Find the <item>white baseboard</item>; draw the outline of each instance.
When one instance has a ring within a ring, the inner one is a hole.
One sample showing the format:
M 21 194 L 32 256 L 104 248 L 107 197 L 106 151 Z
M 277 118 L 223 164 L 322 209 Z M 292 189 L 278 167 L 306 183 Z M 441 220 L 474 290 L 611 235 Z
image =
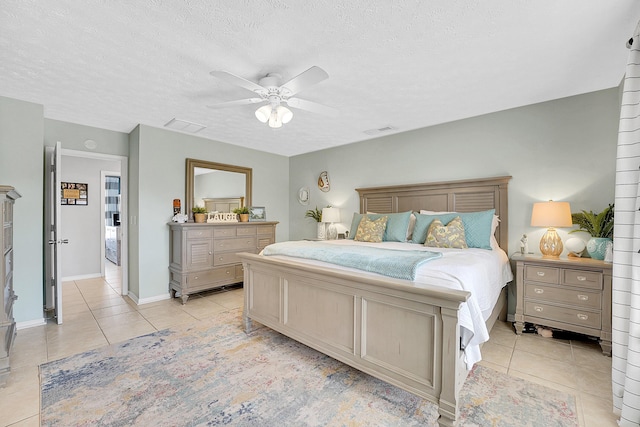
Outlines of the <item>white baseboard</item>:
M 164 295 L 160 295 L 153 297 L 140 299 L 139 297 L 130 291 L 129 291 L 127 295 L 136 305 L 141 305 L 155 302 L 170 299 L 170 294 L 168 293 Z
M 43 318 L 39 319 L 38 319 L 22 322 L 18 322 L 16 323 L 16 327 L 18 330 L 31 328 L 34 327 L 42 326 L 46 325 L 46 320 Z
M 80 280 L 96 278 L 102 278 L 102 277 L 101 273 L 92 273 L 94 274 L 81 275 L 64 277 L 61 279 L 63 282 L 68 281 Z

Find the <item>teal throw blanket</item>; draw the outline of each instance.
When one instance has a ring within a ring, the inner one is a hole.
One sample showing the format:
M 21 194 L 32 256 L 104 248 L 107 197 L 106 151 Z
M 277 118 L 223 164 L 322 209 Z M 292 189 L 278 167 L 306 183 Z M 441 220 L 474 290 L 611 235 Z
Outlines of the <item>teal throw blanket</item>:
M 351 245 L 337 245 L 320 242 L 303 241 L 277 243 L 267 246 L 263 251 L 263 255 L 267 256 L 278 255 L 317 260 L 326 262 L 346 267 L 354 268 L 399 279 L 414 280 L 418 267 L 424 263 L 442 257 L 442 253 L 415 250 L 407 251 Z

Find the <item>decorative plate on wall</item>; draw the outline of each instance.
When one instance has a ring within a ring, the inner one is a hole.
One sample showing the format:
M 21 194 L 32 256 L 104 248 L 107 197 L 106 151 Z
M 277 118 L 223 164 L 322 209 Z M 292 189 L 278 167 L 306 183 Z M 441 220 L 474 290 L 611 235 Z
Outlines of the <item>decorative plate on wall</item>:
M 318 186 L 320 190 L 324 192 L 328 192 L 330 190 L 330 186 L 329 179 L 327 171 L 323 171 L 319 176 L 318 181 Z
M 309 198 L 310 200 L 309 192 L 309 188 L 307 187 L 301 187 L 298 191 L 298 196 L 297 194 L 298 202 L 302 205 L 309 205 Z

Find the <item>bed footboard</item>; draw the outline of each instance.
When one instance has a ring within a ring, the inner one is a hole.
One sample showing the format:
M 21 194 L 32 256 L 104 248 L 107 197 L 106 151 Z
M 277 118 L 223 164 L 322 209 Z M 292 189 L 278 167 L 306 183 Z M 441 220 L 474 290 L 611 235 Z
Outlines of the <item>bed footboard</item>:
M 358 274 L 307 266 L 296 262 L 246 253 L 241 253 L 244 269 L 244 306 L 243 319 L 246 330 L 250 332 L 252 319 L 285 335 L 353 367 L 431 401 L 439 406 L 440 426 L 452 426 L 457 416 L 457 395 L 466 374 L 461 358 L 458 313 L 460 306 L 469 296 L 469 292 L 432 288 L 415 288 L 410 282 L 394 279 L 383 279 L 366 273 Z

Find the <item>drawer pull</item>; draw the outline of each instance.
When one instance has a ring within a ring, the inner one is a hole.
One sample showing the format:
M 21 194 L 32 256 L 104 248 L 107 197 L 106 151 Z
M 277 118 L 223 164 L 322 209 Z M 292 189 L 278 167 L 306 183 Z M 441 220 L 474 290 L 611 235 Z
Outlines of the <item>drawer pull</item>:
M 230 274 L 230 270 L 229 272 L 227 269 L 226 274 Z
M 541 271 L 537 271 L 537 275 L 541 277 L 545 276 L 545 272 Z
M 589 297 L 590 296 L 586 295 L 578 294 L 577 297 L 579 300 L 584 301 L 588 301 Z
M 538 288 L 534 288 L 534 292 L 538 294 L 542 294 L 544 293 L 544 289 Z
M 543 307 L 539 306 L 534 306 L 534 310 L 538 312 L 542 312 L 543 311 Z
M 212 252 L 210 251 L 207 253 L 210 255 L 212 255 Z
M 223 259 L 223 257 L 219 257 L 219 260 L 222 261 Z
M 588 315 L 583 314 L 579 313 L 578 315 L 577 313 L 577 317 L 581 320 L 586 320 L 588 319 Z
M 196 281 L 199 277 L 200 276 L 194 276 L 194 278 Z
M 580 281 L 585 281 L 588 279 L 584 276 L 577 276 L 577 280 Z

